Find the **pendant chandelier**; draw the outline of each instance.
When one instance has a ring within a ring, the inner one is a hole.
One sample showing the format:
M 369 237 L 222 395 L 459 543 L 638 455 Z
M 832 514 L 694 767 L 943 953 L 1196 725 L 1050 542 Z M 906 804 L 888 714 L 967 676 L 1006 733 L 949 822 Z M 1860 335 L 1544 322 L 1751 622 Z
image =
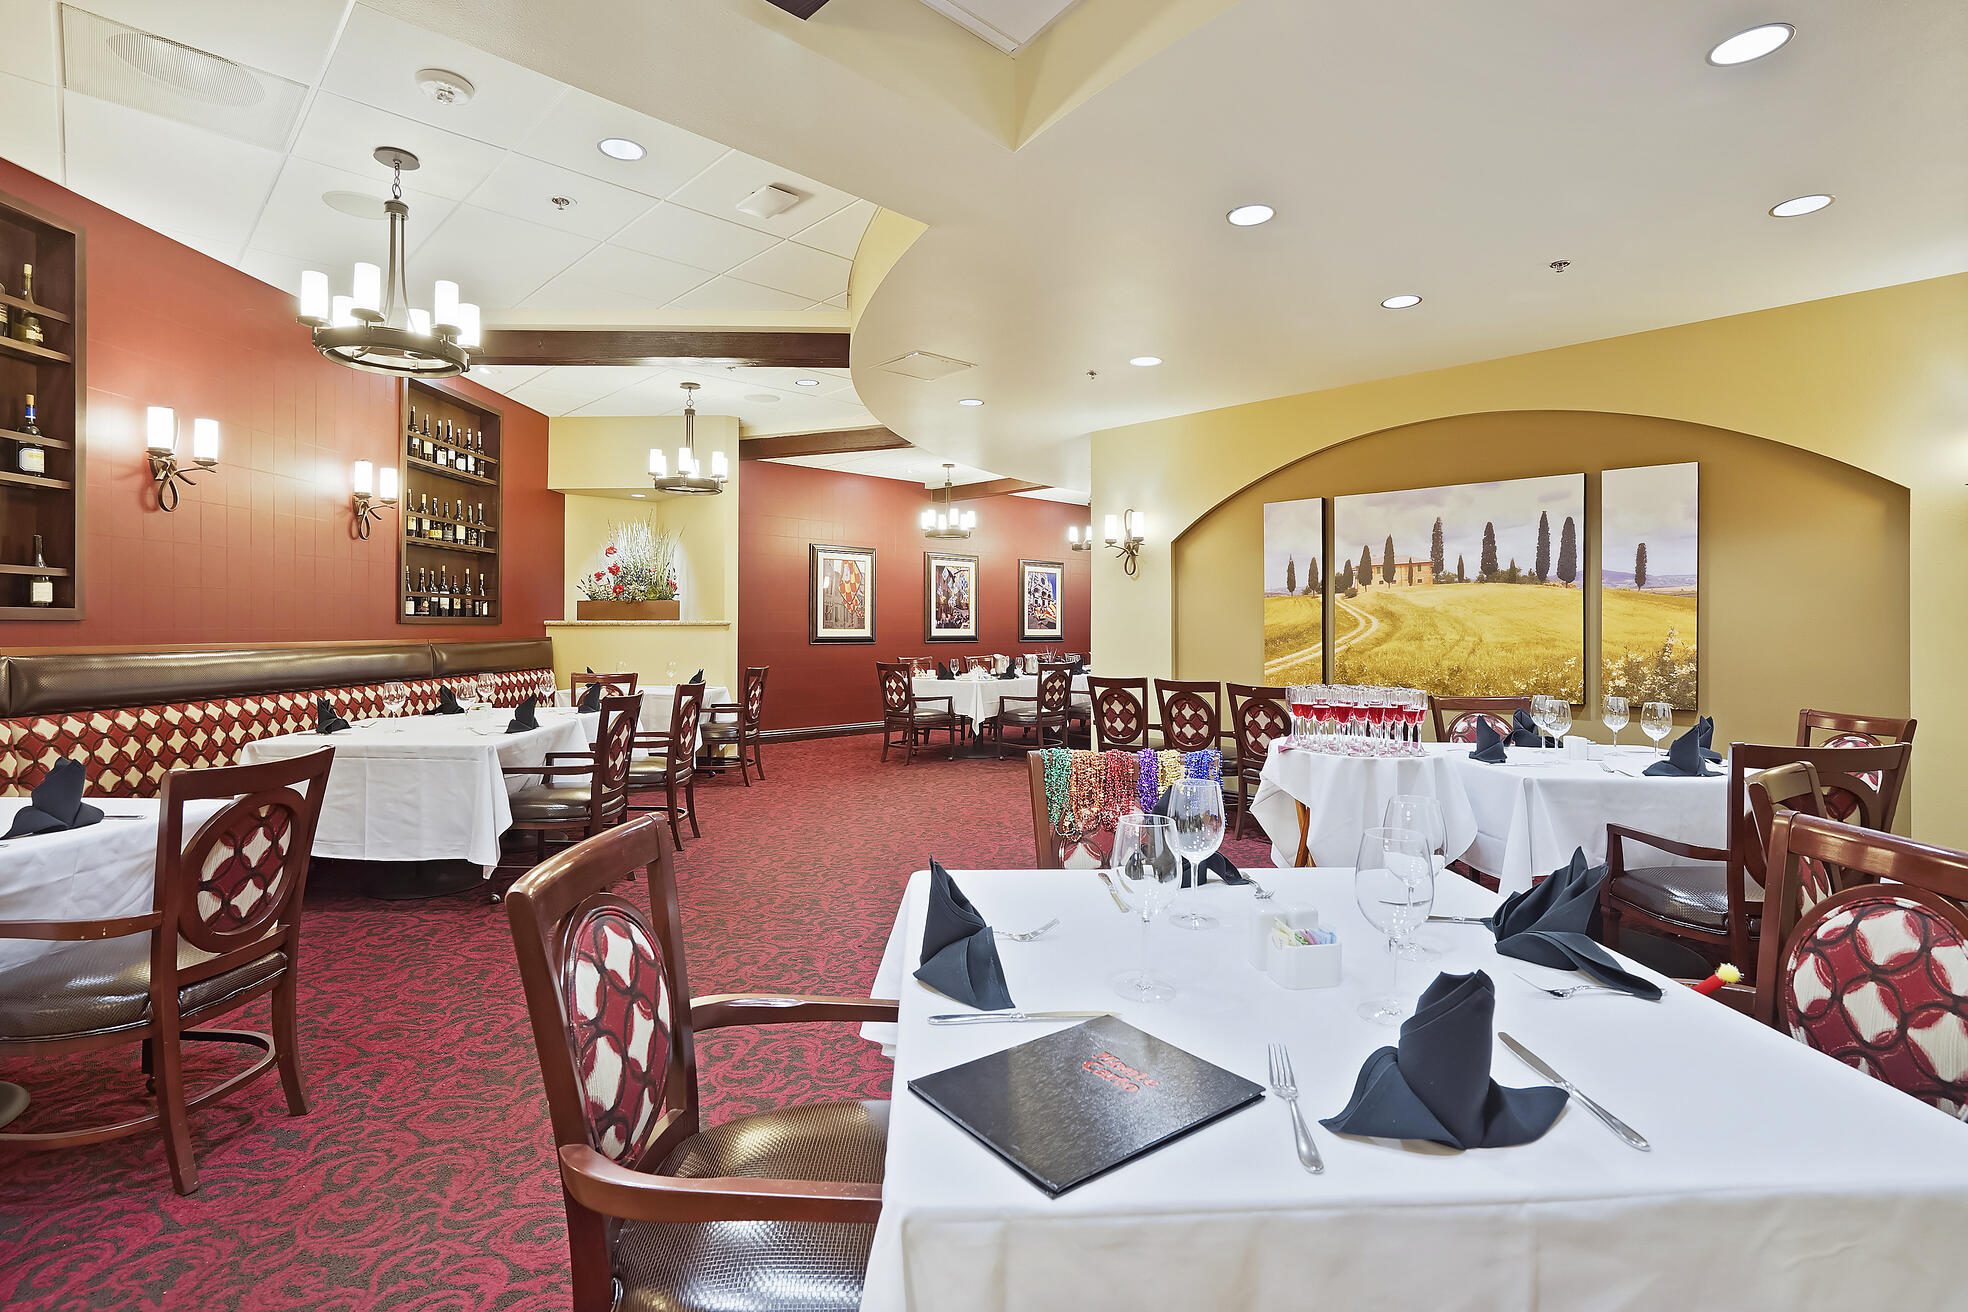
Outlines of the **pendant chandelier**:
M 925 538 L 935 540 L 960 540 L 969 538 L 977 522 L 976 512 L 968 509 L 959 510 L 955 505 L 952 478 L 954 464 L 946 462 L 943 466 L 947 474 L 944 487 L 930 491 L 931 504 L 922 511 L 919 522 Z
M 419 168 L 418 158 L 409 151 L 379 146 L 373 156 L 393 171 L 391 198 L 383 206 L 389 224 L 387 270 L 365 261 L 354 264 L 351 294 L 331 296 L 327 276 L 314 270 L 302 273 L 299 321 L 313 328 L 313 345 L 324 357 L 360 370 L 408 377 L 435 378 L 463 373 L 469 366 L 468 350 L 480 344 L 479 306 L 459 301 L 457 283 L 437 280 L 431 311 L 411 307 L 407 287 L 405 231 L 409 206 L 402 199 L 401 172 Z
M 694 393 L 701 385 L 694 382 L 684 382 L 680 384 L 685 393 L 684 421 L 685 425 L 684 445 L 677 450 L 677 473 L 669 474 L 665 452 L 660 448 L 651 448 L 649 454 L 649 472 L 655 489 L 669 493 L 702 495 L 721 493 L 728 478 L 727 455 L 722 451 L 712 451 L 708 476 L 704 475 L 694 450 Z

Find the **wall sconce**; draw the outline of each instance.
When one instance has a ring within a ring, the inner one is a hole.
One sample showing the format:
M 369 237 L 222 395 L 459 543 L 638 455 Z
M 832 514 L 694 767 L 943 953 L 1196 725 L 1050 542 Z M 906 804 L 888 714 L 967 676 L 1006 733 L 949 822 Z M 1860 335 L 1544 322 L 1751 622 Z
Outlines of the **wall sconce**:
M 370 460 L 354 462 L 352 474 L 352 498 L 357 536 L 365 541 L 371 537 L 371 521 L 381 518 L 383 510 L 395 508 L 399 499 L 399 475 L 396 467 L 384 467 L 379 474 Z
M 157 482 L 158 507 L 167 512 L 176 509 L 179 499 L 178 485 L 195 486 L 191 472 L 212 470 L 218 465 L 219 425 L 213 418 L 194 419 L 189 466 L 181 462 L 177 454 L 178 424 L 174 411 L 171 407 L 149 406 L 146 415 L 147 451 L 153 479 Z
M 1067 532 L 1069 549 L 1075 552 L 1090 552 L 1096 544 L 1092 527 L 1089 523 L 1083 530 L 1077 526 L 1069 526 Z
M 1139 551 L 1145 541 L 1145 513 L 1130 509 L 1120 516 L 1107 514 L 1104 521 L 1104 541 L 1121 556 L 1124 572 L 1131 577 L 1136 574 Z

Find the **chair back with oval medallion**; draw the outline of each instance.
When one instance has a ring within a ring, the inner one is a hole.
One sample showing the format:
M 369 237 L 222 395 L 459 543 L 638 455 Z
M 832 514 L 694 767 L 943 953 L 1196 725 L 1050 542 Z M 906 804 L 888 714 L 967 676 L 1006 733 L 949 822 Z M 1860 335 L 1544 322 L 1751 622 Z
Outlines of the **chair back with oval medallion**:
M 1520 709 L 1529 712 L 1532 701 L 1527 697 L 1440 697 L 1430 694 L 1429 701 L 1433 725 L 1437 741 L 1475 743 L 1478 723 L 1487 720 L 1498 734 L 1507 740 L 1512 731 L 1515 712 Z
M 885 717 L 906 719 L 911 715 L 914 699 L 910 668 L 901 662 L 891 663 L 877 662 L 878 684 Z
M 1156 679 L 1155 686 L 1165 747 L 1186 752 L 1219 749 L 1222 723 L 1220 685 L 1213 681 L 1179 681 Z
M 1108 678 L 1089 676 L 1088 685 L 1093 701 L 1093 720 L 1100 748 L 1147 748 L 1151 719 L 1148 708 L 1148 681 L 1144 678 Z
M 1072 678 L 1071 667 L 1063 663 L 1042 662 L 1039 667 L 1037 694 L 1038 708 L 1045 715 L 1064 714 L 1070 699 Z
M 595 772 L 593 778 L 593 828 L 599 828 L 619 823 L 626 814 L 629 789 L 629 777 L 638 725 L 641 699 L 637 695 L 606 696 L 601 703 L 595 747 Z
M 333 748 L 264 765 L 172 772 L 165 780 L 161 796 L 158 909 L 187 943 L 218 958 L 200 966 L 201 973 L 216 973 L 251 956 L 261 956 L 294 935 L 315 829 Z M 186 840 L 181 834 L 185 802 L 235 797 Z M 177 971 L 178 955 L 169 930 L 156 936 L 155 962 L 168 974 Z
M 598 674 L 591 671 L 570 673 L 569 679 L 571 699 L 577 704 L 588 685 L 602 684 L 605 696 L 632 695 L 638 690 L 639 674 L 635 672 L 627 672 Z
M 1787 810 L 1775 813 L 1767 862 L 1772 877 L 1765 913 L 1754 1015 L 1792 1037 L 1959 1118 L 1968 1116 L 1968 910 L 1968 854 Z M 1847 886 L 1813 902 L 1806 893 L 1808 863 L 1848 872 Z
M 1826 735 L 1818 747 L 1867 747 L 1888 744 L 1911 744 L 1917 727 L 1916 719 L 1827 712 L 1807 708 L 1799 712 L 1798 746 L 1809 746 L 1815 732 Z M 1864 820 L 1852 820 L 1858 809 L 1858 798 L 1847 790 L 1834 788 L 1827 795 L 1827 814 L 1830 819 L 1865 824 Z M 1872 789 L 1879 791 L 1885 782 L 1875 771 L 1864 776 Z M 1890 812 L 1886 824 L 1867 827 L 1890 828 Z
M 1287 691 L 1284 687 L 1243 685 L 1227 684 L 1231 709 L 1231 725 L 1236 749 L 1238 814 L 1234 837 L 1242 838 L 1248 817 L 1250 799 L 1260 781 L 1273 741 L 1288 736 L 1292 730 L 1292 718 L 1286 701 Z
M 1826 819 L 1825 790 L 1811 761 L 1797 761 L 1745 776 L 1745 786 L 1754 827 L 1751 842 L 1766 862 L 1776 816 L 1780 813 L 1798 813 Z M 1806 856 L 1798 861 L 1802 901 L 1799 910 L 1807 908 L 1838 889 L 1840 872 Z M 1761 877 L 1767 878 L 1767 867 L 1759 866 Z

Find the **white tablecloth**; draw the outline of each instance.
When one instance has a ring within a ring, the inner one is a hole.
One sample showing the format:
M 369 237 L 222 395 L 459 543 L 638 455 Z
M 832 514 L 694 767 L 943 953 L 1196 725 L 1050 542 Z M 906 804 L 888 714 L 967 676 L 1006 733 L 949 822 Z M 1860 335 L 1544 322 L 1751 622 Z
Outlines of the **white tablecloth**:
M 1660 1004 L 1606 994 L 1559 1001 L 1530 990 L 1512 971 L 1560 982 L 1573 977 L 1498 958 L 1482 927 L 1430 926 L 1425 933 L 1449 948 L 1435 963 L 1403 965 L 1403 993 L 1417 994 L 1437 970 L 1488 969 L 1497 983 L 1496 1022 L 1652 1140 L 1651 1153 L 1633 1152 L 1576 1104 L 1535 1144 L 1469 1153 L 1336 1136 L 1315 1123 L 1345 1105 L 1362 1061 L 1396 1034 L 1356 1017 L 1368 931 L 1353 902 L 1349 871 L 1265 872 L 1279 899 L 1314 903 L 1349 952 L 1340 988 L 1289 993 L 1244 963 L 1242 938 L 1251 892 L 1211 885 L 1199 892 L 1228 923 L 1214 933 L 1155 926 L 1157 962 L 1185 991 L 1165 1006 L 1122 1004 L 1108 978 L 1138 962 L 1139 932 L 1089 872 L 956 873 L 963 890 L 994 925 L 1024 929 L 1058 915 L 1061 927 L 1034 943 L 999 945 L 1012 997 L 1025 1009 L 1110 1008 L 1157 1037 L 1263 1083 L 1266 1041 L 1287 1041 L 1326 1174 L 1312 1177 L 1298 1166 L 1284 1107 L 1270 1097 L 1053 1200 L 907 1090 L 908 1080 L 1053 1032 L 1048 1024 L 928 1027 L 927 1014 L 961 1009 L 918 985 L 900 969 L 918 957 L 925 875 L 916 875 L 898 921 L 899 946 L 874 993 L 902 1001 L 883 1203 L 862 1307 L 867 1312 L 1081 1312 L 1093 1308 L 1300 1312 L 1303 1308 L 1556 1309 L 1958 1308 L 1961 1277 L 1949 1257 L 1968 1223 L 1968 1126 L 1712 1001 L 1671 985 Z M 1437 897 L 1439 911 L 1481 915 L 1497 899 L 1452 876 Z M 1499 1043 L 1492 1071 L 1507 1086 L 1541 1083 Z
M 1388 798 L 1403 792 L 1431 792 L 1441 805 L 1448 833 L 1447 854 L 1498 878 L 1502 892 L 1519 891 L 1566 862 L 1579 847 L 1594 864 L 1605 859 L 1607 823 L 1616 823 L 1681 841 L 1718 847 L 1726 841 L 1727 773 L 1696 779 L 1635 777 L 1610 770 L 1600 761 L 1580 759 L 1548 749 L 1511 748 L 1506 765 L 1471 760 L 1467 744 L 1427 744 L 1427 758 L 1360 758 L 1297 750 L 1270 755 L 1251 812 L 1272 840 L 1274 864 L 1289 865 L 1298 848 L 1297 800 L 1311 807 L 1310 846 L 1315 864 L 1345 864 L 1353 861 L 1362 828 L 1380 824 Z M 1652 866 L 1678 862 L 1649 848 L 1639 859 Z M 1649 749 L 1631 749 L 1636 759 Z
M 160 804 L 156 799 L 90 797 L 85 800 L 105 813 L 102 822 L 75 830 L 0 841 L 0 920 L 85 920 L 117 918 L 146 912 L 153 908 Z M 0 939 L 0 971 L 76 946 L 58 941 Z M 186 804 L 184 838 L 188 841 L 202 824 L 226 804 L 219 800 L 203 800 Z M 10 829 L 17 812 L 32 802 L 30 797 L 0 797 L 0 834 Z
M 976 728 L 1000 714 L 1002 698 L 1035 698 L 1038 690 L 1038 676 L 1019 676 L 1011 679 L 990 678 L 986 680 L 921 678 L 911 679 L 917 699 L 950 697 L 955 714 L 971 721 Z M 1089 688 L 1086 675 L 1076 675 L 1072 681 L 1073 694 L 1086 694 Z
M 584 752 L 589 744 L 578 715 L 544 716 L 537 730 L 508 735 L 503 731 L 512 718 L 511 708 L 494 708 L 456 716 L 420 715 L 365 723 L 325 738 L 312 732 L 254 740 L 241 750 L 240 762 L 250 764 L 297 755 L 331 744 L 336 749 L 312 852 L 319 856 L 371 861 L 464 859 L 488 868 L 498 863 L 500 835 L 511 825 L 510 793 L 541 780 L 541 775 L 503 775 L 500 767 L 541 764 L 549 752 Z
M 638 718 L 638 731 L 642 733 L 668 733 L 676 694 L 674 686 L 652 686 L 638 689 L 641 700 Z M 721 685 L 707 685 L 702 705 L 706 707 L 722 704 L 732 704 L 729 689 Z M 591 745 L 598 732 L 599 715 L 597 711 L 583 717 L 584 731 Z M 574 703 L 569 689 L 557 691 L 556 706 L 571 707 Z M 711 718 L 707 709 L 699 715 L 700 726 Z

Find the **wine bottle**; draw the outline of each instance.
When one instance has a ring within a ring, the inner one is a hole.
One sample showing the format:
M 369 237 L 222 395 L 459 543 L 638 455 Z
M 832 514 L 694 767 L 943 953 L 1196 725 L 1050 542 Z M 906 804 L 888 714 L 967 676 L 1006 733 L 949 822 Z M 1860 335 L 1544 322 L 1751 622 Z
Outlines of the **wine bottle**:
M 427 617 L 431 614 L 431 601 L 429 595 L 429 579 L 426 567 L 420 567 L 418 574 L 418 585 L 417 614 Z
M 414 616 L 416 600 L 409 565 L 403 566 L 403 616 L 408 617 Z
M 10 307 L 3 302 L 0 302 L 0 337 L 11 337 Z M 4 285 L 0 283 L 0 297 L 5 295 Z
M 45 475 L 47 462 L 46 449 L 33 441 L 19 441 L 15 457 L 16 468 L 21 473 L 39 476 Z M 40 436 L 36 421 L 35 399 L 32 393 L 24 397 L 22 436 L 30 438 Z
M 51 607 L 54 603 L 54 578 L 47 575 L 37 575 L 30 578 L 29 605 Z M 39 534 L 32 537 L 33 564 L 36 568 L 47 569 L 47 564 L 44 554 L 43 539 Z
M 34 304 L 33 279 L 33 267 L 30 262 L 22 265 L 22 300 L 30 304 Z

